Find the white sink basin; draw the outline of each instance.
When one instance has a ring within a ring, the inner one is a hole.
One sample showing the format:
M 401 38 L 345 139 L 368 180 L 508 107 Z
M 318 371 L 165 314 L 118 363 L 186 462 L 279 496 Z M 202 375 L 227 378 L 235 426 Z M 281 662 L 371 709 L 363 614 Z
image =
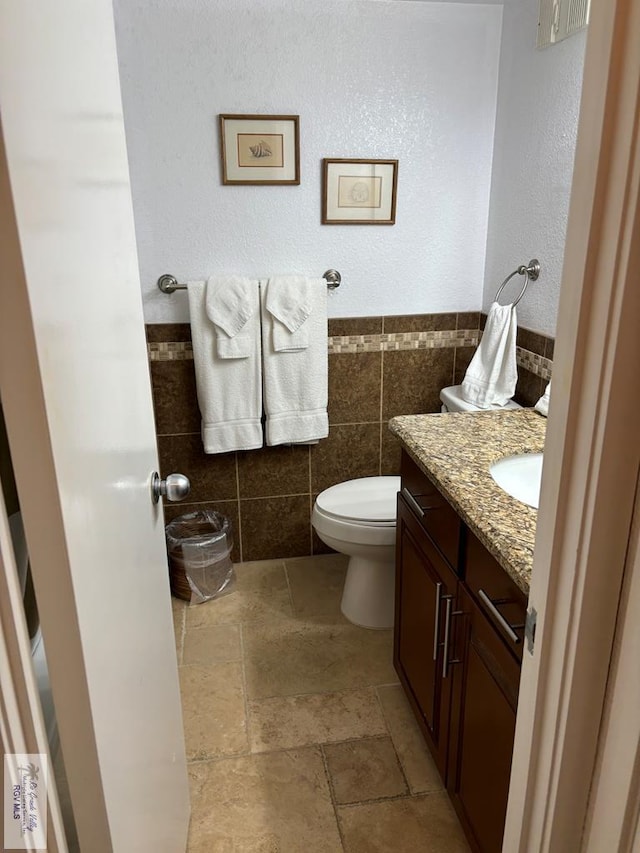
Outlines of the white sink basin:
M 507 494 L 528 505 L 537 509 L 539 504 L 539 499 L 543 457 L 543 453 L 529 453 L 505 457 L 492 464 L 489 469 L 491 475 L 494 480 Z

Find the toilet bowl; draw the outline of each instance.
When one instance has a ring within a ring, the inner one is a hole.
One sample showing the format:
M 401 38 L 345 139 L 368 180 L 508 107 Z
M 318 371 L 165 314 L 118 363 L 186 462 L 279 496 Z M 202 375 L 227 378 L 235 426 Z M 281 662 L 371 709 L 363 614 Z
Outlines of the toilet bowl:
M 400 486 L 400 476 L 382 476 L 355 479 L 334 485 L 318 495 L 312 512 L 312 524 L 321 540 L 336 551 L 350 556 L 341 604 L 342 613 L 350 621 L 358 626 L 378 629 L 392 627 L 394 618 L 396 499 Z
M 443 388 L 440 393 L 440 399 L 442 403 L 441 412 L 471 412 L 497 410 L 508 410 L 521 409 L 522 407 L 513 400 L 509 400 L 504 406 L 497 406 L 493 405 L 486 409 L 482 409 L 468 402 L 462 397 L 462 385 L 456 385 Z

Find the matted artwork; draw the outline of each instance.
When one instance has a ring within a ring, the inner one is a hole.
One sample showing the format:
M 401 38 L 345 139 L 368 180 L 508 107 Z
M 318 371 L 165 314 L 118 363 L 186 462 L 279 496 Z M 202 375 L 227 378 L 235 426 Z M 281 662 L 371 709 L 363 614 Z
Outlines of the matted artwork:
M 220 126 L 223 184 L 299 184 L 299 116 L 220 115 Z
M 398 160 L 330 159 L 323 159 L 323 181 L 322 224 L 395 224 Z

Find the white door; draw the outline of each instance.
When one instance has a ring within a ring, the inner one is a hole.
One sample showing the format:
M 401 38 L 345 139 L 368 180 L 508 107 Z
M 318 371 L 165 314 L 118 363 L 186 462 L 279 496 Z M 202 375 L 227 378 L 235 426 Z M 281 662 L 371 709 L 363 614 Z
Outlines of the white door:
M 161 509 L 151 501 L 150 480 L 157 458 L 113 24 L 111 0 L 61 0 L 55 3 L 0 2 L 0 103 L 4 149 L 0 153 L 0 258 L 0 389 L 20 496 L 70 791 L 82 851 L 173 852 L 185 849 L 189 807 L 180 704 Z

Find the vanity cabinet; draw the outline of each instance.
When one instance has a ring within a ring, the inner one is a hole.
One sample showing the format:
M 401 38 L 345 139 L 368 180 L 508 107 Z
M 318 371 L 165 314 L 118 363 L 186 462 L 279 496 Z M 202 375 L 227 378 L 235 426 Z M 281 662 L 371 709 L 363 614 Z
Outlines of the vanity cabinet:
M 451 694 L 450 679 L 442 679 L 443 654 L 444 608 L 450 608 L 456 594 L 457 578 L 452 569 L 442 558 L 428 535 L 421 526 L 407 500 L 401 493 L 398 497 L 396 595 L 394 665 L 424 735 L 428 742 L 441 775 L 446 778 Z
M 527 598 L 415 464 L 403 453 L 402 490 L 398 498 L 394 663 L 400 679 L 473 849 L 479 853 L 500 853 L 508 795 L 516 714 Z

